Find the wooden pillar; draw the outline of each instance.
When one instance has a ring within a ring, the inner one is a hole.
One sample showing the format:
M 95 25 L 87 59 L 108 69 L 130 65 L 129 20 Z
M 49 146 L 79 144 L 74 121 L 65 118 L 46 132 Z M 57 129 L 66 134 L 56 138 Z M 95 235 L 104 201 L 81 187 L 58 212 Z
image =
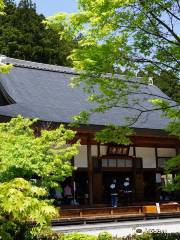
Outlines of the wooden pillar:
M 95 163 L 98 164 L 95 166 L 97 166 L 96 170 L 94 167 L 93 172 L 93 202 L 94 204 L 101 203 L 102 203 L 103 197 L 103 181 L 102 174 L 101 163 L 100 154 L 101 156 L 100 147 L 100 143 L 97 143 L 97 157 L 94 158 L 95 161 L 99 161 Z
M 135 189 L 135 201 L 140 202 L 144 200 L 144 184 L 143 169 L 143 159 L 137 159 L 136 156 L 136 148 L 137 147 L 133 146 L 133 154 L 135 163 L 133 171 L 134 171 L 134 179 L 135 187 L 134 185 Z M 137 161 L 141 161 L 142 167 L 142 168 L 137 168 Z
M 98 158 L 99 158 L 101 154 L 100 147 L 100 143 L 97 143 L 97 154 Z
M 156 167 L 156 174 L 158 171 L 158 156 L 157 147 L 155 147 L 155 153 Z
M 134 196 L 133 197 L 135 202 L 137 199 L 137 186 L 136 171 L 136 150 L 134 145 L 133 147 L 133 158 L 134 156 L 133 163 L 133 182 L 134 192 Z
M 178 143 L 176 145 L 176 154 L 177 156 L 180 152 L 180 147 Z
M 161 183 L 157 183 L 155 178 L 156 190 L 156 201 L 158 202 L 160 199 L 160 193 L 161 195 L 160 191 L 161 187 Z M 155 177 L 156 179 L 156 175 L 159 174 L 160 174 L 159 172 L 159 168 L 158 164 L 159 166 L 158 161 L 158 150 L 156 146 L 155 149 L 155 154 L 156 166 Z
M 87 153 L 88 169 L 88 184 L 89 200 L 89 204 L 92 205 L 93 203 L 93 166 L 91 152 L 91 138 L 90 134 L 88 134 L 87 139 Z
M 133 156 L 136 157 L 136 149 L 134 145 L 133 148 Z

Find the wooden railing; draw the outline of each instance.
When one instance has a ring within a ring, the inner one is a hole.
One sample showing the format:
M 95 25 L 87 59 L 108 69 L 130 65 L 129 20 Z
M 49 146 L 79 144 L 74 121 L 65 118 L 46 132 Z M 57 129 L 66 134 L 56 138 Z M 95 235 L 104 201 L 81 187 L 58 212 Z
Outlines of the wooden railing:
M 140 216 L 144 216 L 148 214 L 158 214 L 156 210 L 156 206 L 155 205 L 152 205 L 148 206 L 136 206 L 122 207 L 114 208 L 108 207 L 92 208 L 88 208 L 68 209 L 61 209 L 60 212 L 60 218 L 63 219 L 87 218 L 95 219 L 101 217 L 107 218 L 120 217 Z M 166 213 L 180 213 L 180 204 L 168 204 L 164 205 L 160 205 L 161 214 Z

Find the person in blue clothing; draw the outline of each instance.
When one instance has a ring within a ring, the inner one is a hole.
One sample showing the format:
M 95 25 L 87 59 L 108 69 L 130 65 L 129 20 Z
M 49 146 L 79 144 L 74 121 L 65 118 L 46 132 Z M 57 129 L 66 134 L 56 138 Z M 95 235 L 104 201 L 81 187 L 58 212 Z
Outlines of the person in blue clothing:
M 118 190 L 117 183 L 116 179 L 113 179 L 112 184 L 111 182 L 110 187 L 111 201 L 111 206 L 113 207 L 117 207 L 118 203 Z
M 124 196 L 125 204 L 128 205 L 132 203 L 132 188 L 130 184 L 130 180 L 129 177 L 126 177 L 124 182 L 123 185 Z

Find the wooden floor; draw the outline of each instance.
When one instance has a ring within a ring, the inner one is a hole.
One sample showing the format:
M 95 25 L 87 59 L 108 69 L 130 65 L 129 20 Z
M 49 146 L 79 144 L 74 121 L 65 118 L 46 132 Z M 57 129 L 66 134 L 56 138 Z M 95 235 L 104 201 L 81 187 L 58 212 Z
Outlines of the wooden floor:
M 180 204 L 163 204 L 161 205 L 160 206 L 160 213 L 157 213 L 157 210 L 156 205 L 150 205 L 132 206 L 112 208 L 113 207 L 86 207 L 62 208 L 60 210 L 60 217 L 52 222 L 54 223 L 52 224 L 56 225 L 80 223 L 89 223 L 115 221 L 120 221 L 140 219 L 154 218 L 173 217 L 180 217 Z

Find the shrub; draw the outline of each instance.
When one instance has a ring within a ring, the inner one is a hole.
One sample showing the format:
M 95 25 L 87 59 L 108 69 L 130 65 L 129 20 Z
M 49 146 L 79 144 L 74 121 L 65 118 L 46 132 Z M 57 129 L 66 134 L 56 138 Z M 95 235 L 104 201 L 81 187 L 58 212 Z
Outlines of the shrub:
M 113 240 L 113 238 L 111 234 L 107 232 L 103 232 L 98 235 L 98 240 Z
M 0 141 L 1 143 L 0 150 L 0 220 L 3 224 L 0 225 L 0 239 L 7 240 L 24 240 L 29 230 L 32 230 L 30 225 L 28 224 L 30 220 L 36 223 L 36 228 L 40 230 L 45 226 L 50 226 L 51 219 L 60 215 L 54 207 L 51 200 L 46 199 L 49 195 L 49 191 L 52 187 L 56 187 L 60 182 L 64 181 L 66 177 L 71 176 L 73 168 L 70 164 L 69 160 L 78 153 L 77 147 L 80 145 L 76 143 L 71 145 L 65 144 L 74 138 L 75 134 L 72 130 L 65 129 L 63 125 L 56 129 L 51 131 L 45 130 L 41 130 L 40 136 L 36 137 L 33 126 L 35 124 L 36 120 L 25 119 L 20 116 L 12 119 L 10 122 L 0 124 Z
M 131 235 L 130 237 L 130 235 L 126 237 L 114 237 L 113 240 L 180 240 L 180 233 L 165 233 L 161 232 L 163 233 L 144 233 L 141 235 Z
M 149 233 L 145 233 L 141 235 L 136 235 L 135 238 L 135 240 L 153 240 L 153 238 L 151 234 Z
M 161 232 L 163 233 L 145 233 L 141 235 L 135 237 L 135 240 L 180 240 L 180 233 L 165 233 Z
M 29 229 L 29 233 L 28 231 L 25 238 L 25 240 L 59 240 L 61 235 L 51 230 L 52 229 L 48 227 L 44 227 L 44 228 L 40 230 L 35 228 L 32 230 Z
M 180 233 L 152 233 L 152 236 L 153 240 L 180 240 Z
M 72 233 L 63 235 L 60 239 L 61 240 L 97 240 L 98 238 L 96 236 L 82 233 L 78 233 L 79 232 L 75 233 Z
M 13 235 L 16 231 L 16 227 L 14 223 L 10 222 L 7 222 L 2 220 L 1 222 L 0 220 L 0 239 L 13 240 Z

